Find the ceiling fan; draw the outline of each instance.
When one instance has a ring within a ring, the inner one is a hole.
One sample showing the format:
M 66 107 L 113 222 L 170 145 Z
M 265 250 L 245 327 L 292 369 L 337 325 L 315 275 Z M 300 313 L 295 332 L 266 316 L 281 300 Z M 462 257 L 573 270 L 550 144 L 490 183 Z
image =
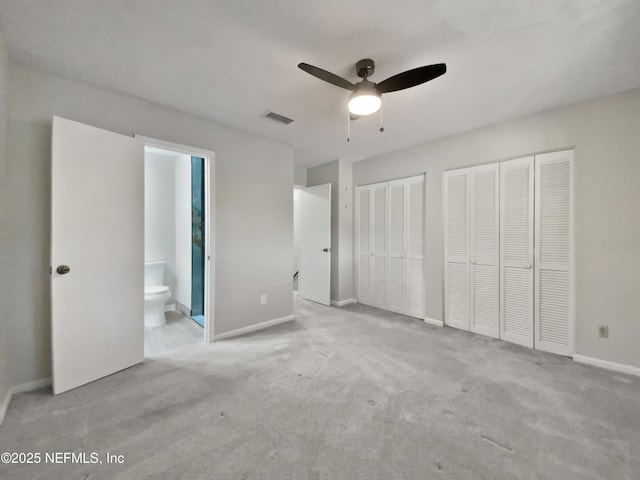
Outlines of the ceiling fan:
M 376 71 L 374 61 L 370 59 L 362 59 L 356 63 L 356 73 L 363 80 L 355 84 L 335 74 L 306 63 L 299 63 L 298 67 L 304 71 L 324 81 L 339 87 L 353 91 L 349 96 L 348 109 L 351 114 L 358 117 L 373 114 L 381 108 L 381 94 L 393 92 L 416 86 L 434 79 L 446 73 L 446 64 L 442 63 L 415 68 L 390 77 L 378 83 L 371 82 L 367 79 Z

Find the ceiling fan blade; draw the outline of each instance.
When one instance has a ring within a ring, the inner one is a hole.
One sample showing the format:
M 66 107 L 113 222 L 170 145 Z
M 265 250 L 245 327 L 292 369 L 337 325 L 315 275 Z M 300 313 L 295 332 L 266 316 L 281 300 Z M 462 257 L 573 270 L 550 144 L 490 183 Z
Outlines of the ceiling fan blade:
M 446 73 L 446 63 L 437 64 L 420 67 L 397 74 L 384 80 L 376 85 L 377 91 L 381 94 L 397 91 L 416 86 L 434 79 Z
M 349 90 L 354 90 L 355 85 L 347 80 L 332 73 L 314 66 L 305 63 L 301 63 L 297 65 L 299 68 L 313 76 L 336 86 Z

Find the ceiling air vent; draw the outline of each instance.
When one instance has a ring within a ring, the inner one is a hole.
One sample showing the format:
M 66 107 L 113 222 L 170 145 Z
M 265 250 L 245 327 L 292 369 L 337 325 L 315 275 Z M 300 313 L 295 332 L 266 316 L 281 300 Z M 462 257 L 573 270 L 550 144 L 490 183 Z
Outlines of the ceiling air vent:
M 267 111 L 263 116 L 264 117 L 275 121 L 283 124 L 287 125 L 293 122 L 293 121 L 294 120 L 284 116 L 271 111 Z

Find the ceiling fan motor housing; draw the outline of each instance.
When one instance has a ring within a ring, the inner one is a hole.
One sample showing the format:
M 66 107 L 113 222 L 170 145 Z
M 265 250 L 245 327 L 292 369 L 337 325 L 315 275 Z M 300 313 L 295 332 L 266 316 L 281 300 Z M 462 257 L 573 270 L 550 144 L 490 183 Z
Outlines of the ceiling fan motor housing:
M 375 69 L 375 65 L 373 59 L 362 59 L 356 63 L 356 69 L 358 77 L 362 78 L 366 78 L 374 74 Z

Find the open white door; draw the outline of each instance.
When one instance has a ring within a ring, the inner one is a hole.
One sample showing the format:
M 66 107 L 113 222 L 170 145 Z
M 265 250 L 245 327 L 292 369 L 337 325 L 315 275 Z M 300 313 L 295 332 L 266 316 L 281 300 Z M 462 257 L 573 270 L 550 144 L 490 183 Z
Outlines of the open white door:
M 299 295 L 304 298 L 330 306 L 331 257 L 331 184 L 324 184 L 300 190 L 300 242 Z
M 139 140 L 54 116 L 52 138 L 52 185 L 51 266 L 52 350 L 53 392 L 59 394 L 142 362 L 144 358 L 143 302 L 144 296 L 144 146 Z

